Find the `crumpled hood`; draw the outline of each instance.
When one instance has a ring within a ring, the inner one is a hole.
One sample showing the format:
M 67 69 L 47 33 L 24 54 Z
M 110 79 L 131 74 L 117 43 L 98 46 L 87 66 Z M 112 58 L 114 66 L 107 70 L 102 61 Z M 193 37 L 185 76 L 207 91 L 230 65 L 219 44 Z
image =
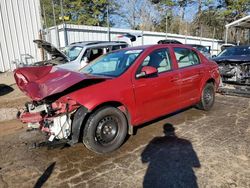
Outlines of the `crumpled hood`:
M 236 56 L 226 56 L 216 57 L 212 59 L 218 63 L 223 62 L 237 62 L 241 63 L 250 62 L 250 56 L 246 56 L 236 55 L 238 56 L 234 55 Z
M 40 67 L 25 67 L 19 68 L 14 71 L 14 76 L 17 84 L 21 91 L 22 91 L 33 100 L 38 101 L 43 99 L 49 96 L 60 93 L 64 91 L 74 85 L 80 82 L 87 80 L 98 80 L 103 81 L 109 78 L 107 77 L 99 77 L 71 71 L 50 66 L 44 66 Z

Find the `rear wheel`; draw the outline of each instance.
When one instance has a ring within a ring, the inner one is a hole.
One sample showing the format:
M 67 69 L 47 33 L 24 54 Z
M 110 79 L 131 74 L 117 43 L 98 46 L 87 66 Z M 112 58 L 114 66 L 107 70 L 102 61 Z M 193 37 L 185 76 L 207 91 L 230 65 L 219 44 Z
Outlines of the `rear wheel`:
M 199 103 L 197 104 L 197 108 L 200 109 L 208 111 L 209 110 L 212 108 L 215 100 L 215 91 L 214 84 L 212 83 L 207 83 L 203 89 L 201 99 Z
M 84 128 L 83 137 L 83 142 L 87 148 L 97 153 L 105 153 L 113 151 L 118 148 L 119 148 L 122 143 L 123 143 L 125 138 L 127 134 L 127 121 L 125 115 L 118 109 L 114 107 L 105 107 L 98 110 L 91 115 L 90 116 Z

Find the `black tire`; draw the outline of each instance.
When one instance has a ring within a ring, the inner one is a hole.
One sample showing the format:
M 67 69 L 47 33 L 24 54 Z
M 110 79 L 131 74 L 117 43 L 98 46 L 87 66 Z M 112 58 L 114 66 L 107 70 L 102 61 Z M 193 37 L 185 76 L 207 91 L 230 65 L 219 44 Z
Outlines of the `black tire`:
M 91 114 L 87 121 L 87 122 L 83 130 L 83 142 L 86 147 L 91 150 L 97 153 L 107 153 L 115 150 L 121 146 L 127 134 L 127 120 L 124 114 L 118 109 L 114 107 L 103 107 Z
M 207 83 L 204 88 L 203 88 L 200 102 L 197 104 L 197 108 L 203 110 L 207 111 L 211 109 L 213 107 L 215 99 L 215 91 L 214 84 L 212 83 Z

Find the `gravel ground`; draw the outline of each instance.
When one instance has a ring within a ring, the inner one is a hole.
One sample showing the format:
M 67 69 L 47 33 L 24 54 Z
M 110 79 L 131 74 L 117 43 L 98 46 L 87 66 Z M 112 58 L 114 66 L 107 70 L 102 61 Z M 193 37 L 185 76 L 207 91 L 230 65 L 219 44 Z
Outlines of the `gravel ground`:
M 122 147 L 113 153 L 102 155 L 95 154 L 88 150 L 80 143 L 72 147 L 58 148 L 49 150 L 45 147 L 33 148 L 34 144 L 43 140 L 43 136 L 37 132 L 26 132 L 26 127 L 16 120 L 0 122 L 0 187 L 88 187 L 109 187 L 186 187 L 250 187 L 250 100 L 246 98 L 223 96 L 217 95 L 215 106 L 210 112 L 206 112 L 191 108 L 172 116 L 168 116 L 140 128 L 138 130 L 136 135 L 129 138 Z

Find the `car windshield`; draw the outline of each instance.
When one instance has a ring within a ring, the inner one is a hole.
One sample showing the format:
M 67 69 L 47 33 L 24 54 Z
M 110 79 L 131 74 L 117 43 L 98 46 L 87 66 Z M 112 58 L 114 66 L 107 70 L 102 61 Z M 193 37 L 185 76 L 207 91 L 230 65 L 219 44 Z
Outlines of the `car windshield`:
M 249 56 L 250 54 L 250 46 L 246 46 L 248 47 L 232 47 L 224 49 L 218 56 L 219 57 L 234 56 L 238 55 L 241 56 Z
M 84 47 L 78 46 L 69 46 L 71 47 L 66 47 L 65 50 L 65 54 L 69 57 L 70 61 L 72 61 L 76 59 L 79 55 L 83 48 Z
M 123 73 L 133 64 L 136 59 L 141 53 L 143 50 L 139 49 L 141 50 L 136 49 L 138 50 L 121 50 L 109 53 L 102 56 L 101 56 L 93 61 L 85 67 L 84 68 L 80 70 L 80 72 L 95 75 L 102 75 L 106 76 L 117 77 L 121 75 Z

